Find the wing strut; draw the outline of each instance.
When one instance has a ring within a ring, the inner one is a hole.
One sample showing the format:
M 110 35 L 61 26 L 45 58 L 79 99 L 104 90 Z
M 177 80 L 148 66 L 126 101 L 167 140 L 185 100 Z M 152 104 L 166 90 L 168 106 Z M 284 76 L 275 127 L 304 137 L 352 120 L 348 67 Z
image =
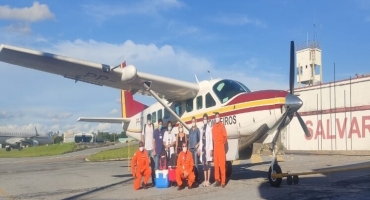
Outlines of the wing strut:
M 158 95 L 150 89 L 151 83 L 149 82 L 145 82 L 144 81 L 143 86 L 155 99 L 175 117 L 183 126 L 184 127 L 189 131 L 190 129 L 185 123 L 164 101 L 158 97 Z

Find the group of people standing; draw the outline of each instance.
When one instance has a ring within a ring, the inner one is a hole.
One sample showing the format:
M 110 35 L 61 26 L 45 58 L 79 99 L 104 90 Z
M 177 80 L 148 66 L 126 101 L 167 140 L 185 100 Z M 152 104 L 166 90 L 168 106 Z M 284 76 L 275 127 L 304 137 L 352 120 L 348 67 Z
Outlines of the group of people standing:
M 134 185 L 134 189 L 140 189 L 141 176 L 145 176 L 144 181 L 141 186 L 146 189 L 151 174 L 152 176 L 152 183 L 155 184 L 155 173 L 150 169 L 158 170 L 160 155 L 164 149 L 167 153 L 168 157 L 177 157 L 176 162 L 177 167 L 176 172 L 178 191 L 184 188 L 183 180 L 187 179 L 189 190 L 198 177 L 198 161 L 199 159 L 203 167 L 204 179 L 202 186 L 206 187 L 210 185 L 211 167 L 211 162 L 214 161 L 214 169 L 215 187 L 225 187 L 226 181 L 226 158 L 225 145 L 227 141 L 227 133 L 224 125 L 220 120 L 219 113 L 215 113 L 215 122 L 212 127 L 207 114 L 203 114 L 203 122 L 201 127 L 197 128 L 196 118 L 192 116 L 192 125 L 188 135 L 185 134 L 181 122 L 178 126 L 177 132 L 173 129 L 172 122 L 168 120 L 167 129 L 163 128 L 163 123 L 162 119 L 158 119 L 158 128 L 155 130 L 150 114 L 147 115 L 147 122 L 144 126 L 142 131 L 141 140 L 139 143 L 139 149 L 135 154 L 132 160 L 131 166 L 133 175 L 135 179 Z

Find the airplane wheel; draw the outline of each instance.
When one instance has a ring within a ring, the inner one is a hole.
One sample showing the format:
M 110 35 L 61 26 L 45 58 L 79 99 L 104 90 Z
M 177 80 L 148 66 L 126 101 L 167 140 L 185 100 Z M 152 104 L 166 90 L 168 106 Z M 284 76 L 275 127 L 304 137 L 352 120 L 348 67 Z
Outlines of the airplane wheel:
M 278 164 L 274 164 L 273 167 L 273 169 L 269 168 L 268 177 L 269 181 L 271 186 L 275 187 L 279 187 L 281 185 L 282 179 L 283 178 L 274 178 L 270 175 L 272 175 L 272 173 L 277 174 L 281 174 L 282 172 L 282 171 L 279 165 Z
M 23 150 L 23 147 L 19 147 L 18 151 L 19 149 L 19 151 Z
M 292 176 L 287 176 L 287 183 L 288 185 L 292 185 L 293 184 L 293 180 Z
M 12 148 L 8 147 L 7 146 L 6 151 L 11 151 L 11 149 Z
M 299 178 L 296 174 L 294 177 L 293 175 L 293 182 L 294 184 L 298 184 L 299 182 Z
M 232 165 L 231 161 L 226 161 L 226 177 L 230 177 L 232 173 Z

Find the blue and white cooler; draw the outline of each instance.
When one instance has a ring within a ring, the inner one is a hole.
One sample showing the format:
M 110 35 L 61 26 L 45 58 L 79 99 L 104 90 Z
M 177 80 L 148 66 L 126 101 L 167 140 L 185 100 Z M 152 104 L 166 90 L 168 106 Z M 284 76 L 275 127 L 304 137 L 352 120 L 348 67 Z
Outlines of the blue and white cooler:
M 155 173 L 156 176 L 155 183 L 156 188 L 168 188 L 170 184 L 169 179 L 169 177 L 168 170 L 156 170 Z

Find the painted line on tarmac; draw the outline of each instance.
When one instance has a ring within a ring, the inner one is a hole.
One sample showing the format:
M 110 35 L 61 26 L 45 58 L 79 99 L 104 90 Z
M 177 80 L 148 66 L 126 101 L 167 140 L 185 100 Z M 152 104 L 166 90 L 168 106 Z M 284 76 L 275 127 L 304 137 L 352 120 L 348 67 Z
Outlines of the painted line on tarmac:
M 15 200 L 15 197 L 9 194 L 4 190 L 1 188 L 0 189 L 0 197 L 3 196 L 7 197 L 9 199 Z
M 261 155 L 253 154 L 250 159 L 251 163 L 255 164 L 260 163 L 264 162 L 263 161 L 262 157 L 260 156 Z

